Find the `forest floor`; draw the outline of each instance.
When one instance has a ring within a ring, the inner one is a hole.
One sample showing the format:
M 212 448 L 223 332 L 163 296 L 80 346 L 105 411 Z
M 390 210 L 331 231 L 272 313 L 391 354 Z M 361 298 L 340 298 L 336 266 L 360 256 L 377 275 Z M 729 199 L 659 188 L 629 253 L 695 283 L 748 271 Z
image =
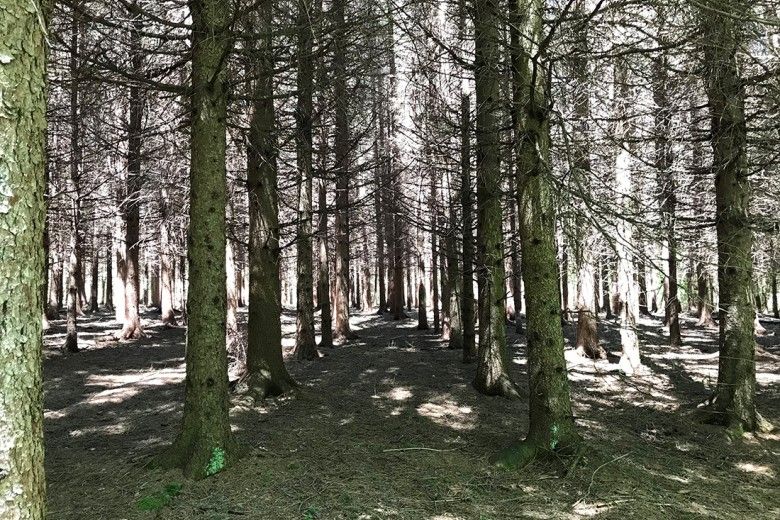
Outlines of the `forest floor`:
M 597 362 L 578 357 L 571 348 L 575 327 L 567 325 L 567 356 L 576 419 L 589 447 L 572 472 L 537 463 L 514 473 L 491 465 L 490 456 L 522 438 L 527 426 L 527 401 L 479 396 L 470 385 L 476 367 L 460 363 L 460 355 L 428 332 L 415 330 L 416 321 L 395 322 L 375 315 L 356 315 L 351 322 L 360 339 L 326 352 L 320 360 L 303 362 L 288 359 L 289 370 L 303 386 L 299 395 L 253 404 L 240 397 L 233 398 L 232 423 L 238 440 L 248 448 L 246 455 L 227 471 L 197 483 L 183 480 L 180 472 L 150 469 L 146 463 L 174 438 L 182 413 L 184 329 L 164 329 L 148 313 L 145 318 L 146 339 L 118 343 L 107 336 L 119 328 L 107 314 L 80 319 L 82 352 L 65 356 L 59 350 L 64 331 L 63 321 L 55 321 L 47 334 L 45 356 L 45 429 L 49 519 L 347 519 L 476 520 L 526 518 L 653 518 L 780 519 L 780 432 L 729 439 L 720 428 L 699 423 L 696 406 L 708 397 L 717 377 L 717 330 L 694 327 L 693 319 L 684 321 L 684 347 L 671 350 L 659 319 L 643 320 L 640 326 L 645 374 L 628 379 L 617 372 L 616 357 Z M 758 338 L 757 371 L 759 408 L 764 417 L 780 428 L 780 320 L 763 320 L 770 335 Z M 510 329 L 512 376 L 526 388 L 525 338 Z M 614 324 L 601 320 L 602 339 L 610 354 L 619 353 L 619 337 Z M 286 312 L 284 320 L 286 354 L 293 345 L 294 316 Z

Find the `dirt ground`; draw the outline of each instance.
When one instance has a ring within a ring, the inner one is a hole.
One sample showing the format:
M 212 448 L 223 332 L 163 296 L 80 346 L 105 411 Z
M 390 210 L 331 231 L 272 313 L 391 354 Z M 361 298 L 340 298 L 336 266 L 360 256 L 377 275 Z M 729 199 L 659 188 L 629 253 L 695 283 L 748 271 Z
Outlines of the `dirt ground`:
M 400 324 L 372 314 L 352 317 L 359 339 L 327 352 L 319 361 L 288 361 L 289 370 L 303 386 L 299 395 L 256 404 L 234 397 L 232 420 L 237 439 L 248 448 L 248 454 L 227 471 L 200 482 L 185 481 L 179 472 L 149 469 L 147 462 L 174 438 L 182 414 L 184 329 L 163 329 L 150 313 L 145 315 L 146 339 L 121 344 L 107 338 L 119 326 L 105 315 L 80 319 L 82 352 L 65 356 L 57 349 L 63 340 L 63 323 L 58 320 L 48 332 L 45 365 L 45 429 L 50 519 L 355 519 L 476 520 L 526 518 L 653 518 L 780 519 L 780 433 L 771 433 L 731 440 L 719 428 L 699 423 L 695 407 L 709 395 L 717 376 L 717 330 L 696 328 L 692 319 L 684 321 L 684 347 L 671 351 L 659 319 L 641 322 L 642 356 L 649 373 L 628 379 L 616 372 L 616 357 L 597 362 L 582 359 L 566 346 L 575 413 L 589 450 L 568 475 L 553 466 L 535 464 L 515 473 L 493 467 L 490 456 L 522 438 L 527 427 L 527 401 L 479 396 L 470 385 L 476 367 L 460 363 L 460 352 L 450 351 L 432 334 L 415 330 L 413 319 Z M 765 418 L 780 427 L 780 320 L 763 320 L 769 335 L 757 339 L 758 407 Z M 525 339 L 509 328 L 513 377 L 525 388 Z M 600 328 L 605 345 L 612 355 L 620 350 L 615 324 L 602 322 Z M 288 354 L 293 344 L 294 315 L 284 314 L 285 348 Z M 574 326 L 566 326 L 567 342 L 573 341 Z

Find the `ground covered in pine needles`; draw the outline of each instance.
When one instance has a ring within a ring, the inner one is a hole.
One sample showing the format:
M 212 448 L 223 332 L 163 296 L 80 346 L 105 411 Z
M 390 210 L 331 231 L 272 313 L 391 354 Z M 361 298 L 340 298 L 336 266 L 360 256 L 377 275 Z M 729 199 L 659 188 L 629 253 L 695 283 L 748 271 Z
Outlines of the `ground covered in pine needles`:
M 289 370 L 302 385 L 300 394 L 256 404 L 239 397 L 233 398 L 232 419 L 236 435 L 248 453 L 227 471 L 199 482 L 184 481 L 179 472 L 148 469 L 147 462 L 174 438 L 182 414 L 184 329 L 164 329 L 147 315 L 144 340 L 117 343 L 108 336 L 119 327 L 108 315 L 80 319 L 82 352 L 65 356 L 58 350 L 63 338 L 63 323 L 56 320 L 47 335 L 45 370 L 46 464 L 50 519 L 352 519 L 477 520 L 523 518 L 780 518 L 780 432 L 729 439 L 721 428 L 700 424 L 696 406 L 708 397 L 717 376 L 717 331 L 684 323 L 684 347 L 672 350 L 659 320 L 642 321 L 642 356 L 648 373 L 628 379 L 617 372 L 616 357 L 597 362 L 580 358 L 567 346 L 575 415 L 588 447 L 575 466 L 536 464 L 513 473 L 490 464 L 491 455 L 522 438 L 527 427 L 527 401 L 479 396 L 470 385 L 476 367 L 460 363 L 460 355 L 429 333 L 417 331 L 413 319 L 400 324 L 374 315 L 356 315 L 352 321 L 360 338 L 326 353 L 319 361 L 288 361 Z M 780 321 L 762 321 L 770 334 L 757 339 L 758 404 L 764 417 L 780 428 Z M 525 388 L 525 337 L 510 332 L 513 377 Z M 619 352 L 619 338 L 613 324 L 601 322 L 604 343 L 611 355 Z M 293 347 L 294 316 L 284 315 L 285 349 Z M 566 326 L 567 342 L 573 341 L 574 327 Z

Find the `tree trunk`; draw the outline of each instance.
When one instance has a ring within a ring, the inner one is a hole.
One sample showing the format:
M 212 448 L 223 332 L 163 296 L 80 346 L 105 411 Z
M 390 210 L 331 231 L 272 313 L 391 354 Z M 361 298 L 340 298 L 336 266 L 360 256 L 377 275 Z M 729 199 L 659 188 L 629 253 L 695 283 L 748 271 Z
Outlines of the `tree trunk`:
M 716 176 L 716 222 L 718 249 L 719 320 L 720 326 L 718 383 L 715 397 L 714 420 L 738 431 L 754 431 L 760 426 L 755 401 L 756 376 L 755 369 L 754 309 L 750 298 L 753 269 L 751 251 L 753 243 L 753 235 L 749 213 L 751 192 L 746 150 L 747 134 L 745 115 L 745 87 L 739 71 L 737 54 L 743 46 L 742 15 L 748 7 L 743 0 L 730 0 L 719 4 L 718 10 L 702 8 L 701 13 L 704 32 L 704 74 L 711 118 L 711 137 L 713 152 L 713 166 Z
M 334 22 L 333 92 L 335 103 L 335 159 L 336 197 L 335 228 L 336 242 L 334 304 L 334 337 L 338 340 L 343 341 L 357 337 L 350 329 L 349 316 L 350 236 L 349 209 L 350 153 L 350 135 L 348 108 L 349 104 L 349 94 L 347 90 L 346 53 L 347 40 L 345 14 L 346 0 L 334 0 L 332 7 Z
M 173 267 L 174 258 L 171 244 L 168 218 L 169 214 L 168 200 L 169 196 L 167 190 L 163 188 L 159 204 L 160 208 L 160 236 L 159 240 L 161 292 L 160 299 L 161 320 L 164 326 L 176 326 L 176 320 L 173 305 L 173 282 L 174 278 Z
M 296 294 L 297 306 L 295 356 L 299 359 L 314 359 L 318 357 L 315 335 L 313 284 L 312 215 L 312 134 L 314 69 L 313 46 L 312 0 L 297 0 L 297 105 L 295 110 L 298 196 L 298 210 L 296 232 L 297 264 L 297 279 Z
M 186 377 L 184 411 L 180 433 L 173 445 L 163 457 L 163 464 L 182 468 L 187 477 L 198 479 L 215 474 L 234 461 L 236 455 L 230 427 L 229 412 L 225 317 L 226 313 L 226 273 L 225 268 L 227 183 L 225 166 L 227 101 L 225 69 L 225 57 L 230 47 L 229 28 L 233 17 L 229 3 L 217 0 L 203 0 L 191 3 L 192 27 L 191 144 L 190 195 L 190 227 L 188 237 L 189 271 L 188 309 L 189 317 L 186 351 Z
M 477 360 L 473 282 L 473 267 L 474 249 L 473 232 L 471 167 L 470 98 L 467 94 L 461 94 L 461 182 L 460 193 L 462 212 L 463 246 L 462 289 L 461 312 L 463 328 L 463 362 L 468 364 Z
M 666 55 L 662 53 L 653 60 L 653 97 L 655 105 L 654 120 L 655 167 L 659 175 L 661 206 L 661 218 L 666 236 L 668 248 L 668 289 L 666 305 L 666 313 L 670 336 L 670 346 L 676 347 L 681 345 L 680 318 L 681 306 L 678 296 L 677 265 L 677 241 L 675 232 L 676 214 L 676 183 L 672 169 L 673 161 L 672 148 L 670 140 L 672 120 L 671 108 L 667 91 L 667 75 L 668 65 Z M 666 24 L 666 16 L 664 7 L 656 7 L 657 14 L 656 19 L 659 44 L 663 46 L 665 39 L 662 34 Z
M 124 308 L 125 314 L 123 327 L 118 336 L 123 339 L 135 339 L 143 336 L 139 312 L 140 272 L 139 258 L 140 246 L 140 192 L 142 181 L 141 175 L 143 119 L 145 95 L 137 84 L 131 84 L 129 95 L 129 105 L 130 109 L 128 130 L 127 181 L 127 195 L 122 208 L 122 215 L 125 221 L 125 231 Z M 144 61 L 141 46 L 140 23 L 136 17 L 130 36 L 130 57 L 133 74 L 141 74 Z
M 95 313 L 99 310 L 98 292 L 99 284 L 99 249 L 97 243 L 99 238 L 93 231 L 92 244 L 91 268 L 90 279 L 90 312 Z
M 427 318 L 427 300 L 426 289 L 424 281 L 424 277 L 425 269 L 423 261 L 421 257 L 418 264 L 418 270 L 420 274 L 418 285 L 418 321 L 417 330 L 428 330 L 429 326 Z
M 476 376 L 473 384 L 478 391 L 487 395 L 497 395 L 512 397 L 519 395 L 507 372 L 508 356 L 506 340 L 504 275 L 500 154 L 500 113 L 501 109 L 500 84 L 500 31 L 501 21 L 497 0 L 477 0 L 474 18 L 475 56 L 477 161 L 477 250 L 479 298 L 479 339 Z
M 439 264 L 438 235 L 438 209 L 437 200 L 438 196 L 437 191 L 437 168 L 431 167 L 431 186 L 429 207 L 432 213 L 431 222 L 431 281 L 433 328 L 434 334 L 440 334 L 441 330 L 439 302 Z
M 45 486 L 43 456 L 42 325 L 44 276 L 45 178 L 46 83 L 45 79 L 46 51 L 43 26 L 38 13 L 27 1 L 11 0 L 0 7 L 0 32 L 3 36 L 3 59 L 0 65 L 0 98 L 2 102 L 0 121 L 0 264 L 0 372 L 0 502 L 0 519 L 43 520 L 45 516 Z
M 250 393 L 259 399 L 283 394 L 295 387 L 295 383 L 287 371 L 283 360 L 281 322 L 282 304 L 279 237 L 278 206 L 275 121 L 273 98 L 273 60 L 271 30 L 273 17 L 271 0 L 263 0 L 262 7 L 258 12 L 259 20 L 260 50 L 252 57 L 255 61 L 257 82 L 255 87 L 248 153 L 249 222 L 249 300 L 247 370 Z
M 318 288 L 318 295 L 320 295 L 321 323 L 321 338 L 319 346 L 322 348 L 333 348 L 332 323 L 330 288 L 330 275 L 328 250 L 327 214 L 326 180 L 320 180 L 318 200 L 318 237 L 319 259 Z
M 549 100 L 546 95 L 547 63 L 531 58 L 541 38 L 543 7 L 541 0 L 518 0 L 513 6 L 512 18 L 528 41 L 518 38 L 516 45 L 512 46 L 514 88 L 526 93 L 523 105 L 513 104 L 513 110 L 523 111 L 516 117 L 517 147 L 518 203 L 523 256 L 522 270 L 525 289 L 528 345 L 529 401 L 529 431 L 523 443 L 505 453 L 501 461 L 508 466 L 522 466 L 540 454 L 571 451 L 579 441 L 571 410 L 558 297 L 558 271 L 555 249 L 555 213 L 554 190 L 550 165 Z

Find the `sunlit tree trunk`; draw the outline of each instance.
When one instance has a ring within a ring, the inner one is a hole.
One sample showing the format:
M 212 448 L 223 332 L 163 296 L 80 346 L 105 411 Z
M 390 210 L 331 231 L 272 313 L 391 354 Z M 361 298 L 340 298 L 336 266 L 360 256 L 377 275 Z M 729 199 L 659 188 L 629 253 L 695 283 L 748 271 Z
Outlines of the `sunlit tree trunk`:
M 172 253 L 172 249 L 170 237 L 170 230 L 168 200 L 168 190 L 163 188 L 159 202 L 160 212 L 160 224 L 159 247 L 160 252 L 161 308 L 161 319 L 163 324 L 167 326 L 176 325 L 176 320 L 173 308 L 173 277 L 174 279 L 173 267 L 174 257 Z
M 571 410 L 558 297 L 558 272 L 555 250 L 555 206 L 550 157 L 549 99 L 547 95 L 548 66 L 538 46 L 541 39 L 543 4 L 542 0 L 517 0 L 513 5 L 513 20 L 522 30 L 519 45 L 513 46 L 512 52 L 517 54 L 513 75 L 516 86 L 526 93 L 518 123 L 519 153 L 517 157 L 518 201 L 523 256 L 522 269 L 525 286 L 528 350 L 529 396 L 529 431 L 523 443 L 505 453 L 501 460 L 509 466 L 522 466 L 537 456 L 558 452 L 568 453 L 579 441 Z
M 225 340 L 226 294 L 225 252 L 226 242 L 225 208 L 227 203 L 226 148 L 227 93 L 225 89 L 225 56 L 230 48 L 229 27 L 232 20 L 231 3 L 221 0 L 197 0 L 190 3 L 192 18 L 192 72 L 190 101 L 192 106 L 190 188 L 190 227 L 188 237 L 190 271 L 187 307 L 189 313 L 186 352 L 186 373 L 184 411 L 180 433 L 174 443 L 162 457 L 164 466 L 181 467 L 187 477 L 198 479 L 214 474 L 233 462 L 236 455 L 232 439 L 229 418 L 227 359 Z

